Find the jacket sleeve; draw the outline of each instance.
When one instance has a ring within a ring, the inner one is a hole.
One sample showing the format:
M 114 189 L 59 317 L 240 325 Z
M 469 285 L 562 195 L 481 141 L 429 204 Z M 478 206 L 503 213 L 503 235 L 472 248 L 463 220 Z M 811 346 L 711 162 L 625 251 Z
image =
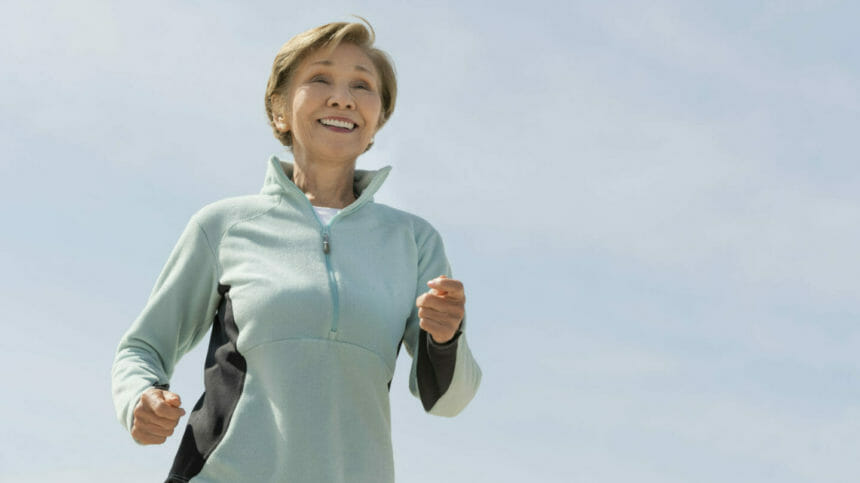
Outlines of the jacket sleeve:
M 151 386 L 169 384 L 176 362 L 203 337 L 211 324 L 219 300 L 218 287 L 219 271 L 215 253 L 206 234 L 193 216 L 169 257 L 142 312 L 122 338 L 118 347 L 112 369 L 112 393 L 117 417 L 130 432 L 133 421 L 133 411 L 142 393 Z
M 480 383 L 482 373 L 468 346 L 465 333 L 466 323 L 465 317 L 454 339 L 444 344 L 436 344 L 425 330 L 420 328 L 417 307 L 413 307 L 412 312 L 407 322 L 404 337 L 404 344 L 408 353 L 412 358 L 409 382 L 410 392 L 422 401 L 425 411 L 435 415 L 453 417 L 460 413 L 472 399 L 476 393 Z M 415 298 L 429 290 L 426 282 L 441 275 L 451 276 L 451 272 L 442 241 L 438 233 L 428 226 L 424 231 L 416 234 L 416 241 L 418 245 L 418 277 Z

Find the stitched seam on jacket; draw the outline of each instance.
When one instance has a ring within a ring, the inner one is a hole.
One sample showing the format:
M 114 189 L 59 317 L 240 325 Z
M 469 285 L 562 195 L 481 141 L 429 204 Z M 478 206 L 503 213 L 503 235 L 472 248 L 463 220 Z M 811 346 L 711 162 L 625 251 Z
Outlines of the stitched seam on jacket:
M 265 215 L 279 206 L 283 200 L 283 196 L 271 195 L 265 195 L 268 196 L 277 196 L 277 202 L 272 206 L 259 213 L 250 216 L 236 221 L 226 228 L 218 241 L 216 259 L 220 268 L 220 248 L 224 239 L 235 226 L 242 223 L 247 222 Z
M 395 368 L 390 365 L 386 362 L 384 357 L 377 352 L 373 350 L 358 344 L 337 340 L 332 340 L 324 338 L 310 337 L 286 337 L 288 338 L 277 339 L 264 341 L 242 350 L 242 354 L 248 354 L 255 349 L 261 346 L 274 343 L 278 343 L 292 341 L 314 341 L 326 343 L 340 344 L 361 349 L 374 355 L 391 371 L 394 372 Z

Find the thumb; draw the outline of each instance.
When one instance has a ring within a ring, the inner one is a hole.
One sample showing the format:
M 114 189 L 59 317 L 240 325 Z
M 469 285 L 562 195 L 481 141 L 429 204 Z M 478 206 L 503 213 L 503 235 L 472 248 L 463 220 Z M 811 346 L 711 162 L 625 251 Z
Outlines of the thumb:
M 447 291 L 442 290 L 434 288 L 431 288 L 430 292 L 434 295 L 441 296 L 447 295 Z M 436 280 L 444 279 L 448 278 L 443 274 L 427 283 L 432 283 Z
M 162 396 L 165 402 L 170 405 L 177 408 L 181 406 L 181 398 L 177 394 L 167 391 L 162 391 Z

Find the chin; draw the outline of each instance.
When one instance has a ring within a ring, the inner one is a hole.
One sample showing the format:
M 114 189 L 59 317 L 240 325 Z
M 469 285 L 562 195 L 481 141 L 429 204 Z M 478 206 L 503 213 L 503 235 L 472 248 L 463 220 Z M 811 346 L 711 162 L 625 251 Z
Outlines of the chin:
M 302 152 L 304 153 L 304 157 L 311 161 L 315 159 L 340 159 L 348 161 L 352 161 L 365 151 L 358 146 L 350 144 L 348 145 L 333 145 L 333 142 L 319 146 L 302 148 L 294 145 L 292 150 L 295 155 Z

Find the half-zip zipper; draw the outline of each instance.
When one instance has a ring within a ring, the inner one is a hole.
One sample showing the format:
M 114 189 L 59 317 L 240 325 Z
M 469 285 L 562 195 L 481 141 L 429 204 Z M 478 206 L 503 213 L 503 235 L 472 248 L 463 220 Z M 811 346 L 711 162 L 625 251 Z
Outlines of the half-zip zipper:
M 334 221 L 334 219 L 327 225 L 322 225 L 322 222 L 317 218 L 322 228 L 322 245 L 332 301 L 333 308 L 332 311 L 332 320 L 329 333 L 330 338 L 336 337 L 339 319 L 339 295 L 335 275 L 332 266 L 330 252 L 331 254 L 330 229 L 331 225 Z
M 323 252 L 327 255 L 330 251 L 329 233 L 325 232 L 323 234 Z
M 330 230 L 331 226 L 343 212 L 343 210 L 339 211 L 326 225 L 322 222 L 313 206 L 307 198 L 304 198 L 320 228 L 321 242 L 321 248 L 324 255 L 324 259 L 330 291 L 332 302 L 332 318 L 328 335 L 328 338 L 332 339 L 336 337 L 337 333 L 339 318 L 339 294 L 335 274 L 332 266 L 330 254 L 331 248 Z

